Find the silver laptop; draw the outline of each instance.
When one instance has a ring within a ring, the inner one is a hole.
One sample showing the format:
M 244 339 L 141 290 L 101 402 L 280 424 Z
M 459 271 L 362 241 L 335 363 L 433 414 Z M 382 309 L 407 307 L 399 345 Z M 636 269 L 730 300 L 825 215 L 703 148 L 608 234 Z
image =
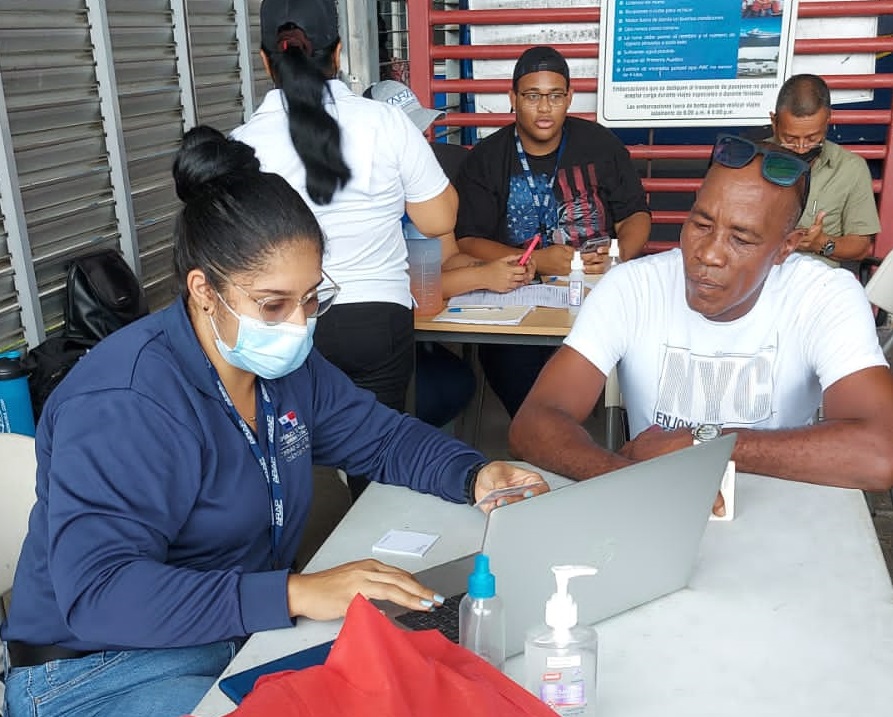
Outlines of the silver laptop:
M 498 508 L 489 514 L 481 552 L 489 555 L 498 594 L 504 602 L 506 625 L 506 656 L 522 652 L 526 630 L 543 622 L 546 601 L 556 588 L 551 565 L 568 564 L 591 565 L 599 569 L 597 576 L 574 578 L 569 585 L 578 607 L 580 624 L 591 624 L 685 587 L 693 571 L 701 539 L 737 436 L 733 434 L 580 482 L 576 482 L 531 499 Z M 417 580 L 446 597 L 464 593 L 474 554 L 416 573 Z M 406 611 L 389 603 L 386 611 L 392 618 Z

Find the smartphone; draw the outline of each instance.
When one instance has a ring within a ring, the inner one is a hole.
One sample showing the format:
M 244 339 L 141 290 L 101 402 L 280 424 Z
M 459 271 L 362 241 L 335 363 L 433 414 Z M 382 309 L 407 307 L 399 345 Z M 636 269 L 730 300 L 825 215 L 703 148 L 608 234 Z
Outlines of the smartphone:
M 597 248 L 601 246 L 608 246 L 611 241 L 611 237 L 606 235 L 607 236 L 596 237 L 585 241 L 581 246 L 579 250 L 581 254 L 590 253 L 596 251 Z
M 497 501 L 502 498 L 513 496 L 521 496 L 533 487 L 529 484 L 513 486 L 497 489 L 491 491 L 475 503 L 473 507 L 478 507 L 482 505 Z
M 334 644 L 334 640 L 310 647 L 278 659 L 232 675 L 220 681 L 219 686 L 220 690 L 236 704 L 240 704 L 246 695 L 253 689 L 256 682 L 261 676 L 287 670 L 300 670 L 311 666 L 323 664 Z

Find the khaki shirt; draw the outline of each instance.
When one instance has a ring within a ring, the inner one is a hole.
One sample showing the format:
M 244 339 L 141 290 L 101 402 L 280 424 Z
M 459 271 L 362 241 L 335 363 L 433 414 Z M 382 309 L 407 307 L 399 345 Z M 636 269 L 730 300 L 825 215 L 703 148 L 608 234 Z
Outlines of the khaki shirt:
M 880 228 L 875 198 L 872 188 L 870 173 L 865 159 L 825 139 L 822 152 L 811 165 L 811 184 L 806 208 L 798 223 L 798 227 L 809 227 L 814 223 L 816 214 L 821 211 L 826 212 L 823 224 L 824 233 L 832 237 L 838 237 L 846 234 L 875 235 Z

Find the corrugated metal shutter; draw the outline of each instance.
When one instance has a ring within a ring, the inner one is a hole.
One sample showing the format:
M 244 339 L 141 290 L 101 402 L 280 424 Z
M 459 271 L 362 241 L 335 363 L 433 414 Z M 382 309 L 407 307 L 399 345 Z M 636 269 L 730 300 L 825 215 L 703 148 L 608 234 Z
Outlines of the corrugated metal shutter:
M 82 0 L 4 0 L 0 10 L 0 56 L 9 122 L 43 318 L 47 331 L 60 327 L 63 317 L 63 293 L 66 263 L 75 255 L 103 247 L 116 247 L 118 240 L 94 64 L 85 5 Z
M 167 305 L 177 292 L 173 274 L 172 237 L 174 216 L 181 206 L 173 187 L 171 165 L 183 134 L 183 121 L 170 0 L 108 0 L 107 8 L 127 162 L 138 240 L 142 278 L 152 310 Z
M 260 56 L 261 41 L 260 36 L 260 23 L 259 16 L 261 0 L 248 0 L 249 14 L 251 29 L 251 65 L 254 90 L 255 106 L 252 110 L 256 109 L 261 103 L 267 92 L 273 88 L 273 84 L 267 74 Z
M 188 0 L 187 9 L 195 89 L 198 123 L 210 125 L 226 133 L 242 123 L 243 111 L 239 70 L 238 47 L 233 0 Z
M 24 338 L 20 317 L 20 311 L 15 286 L 12 266 L 7 244 L 7 233 L 2 217 L 0 217 L 0 351 L 22 343 Z

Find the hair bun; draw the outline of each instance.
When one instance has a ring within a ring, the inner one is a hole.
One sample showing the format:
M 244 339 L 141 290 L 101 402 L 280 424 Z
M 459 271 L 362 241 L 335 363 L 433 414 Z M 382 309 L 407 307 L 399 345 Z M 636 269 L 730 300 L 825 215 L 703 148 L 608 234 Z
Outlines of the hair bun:
M 255 174 L 260 172 L 260 163 L 251 147 L 241 142 L 228 138 L 219 131 L 206 125 L 199 125 L 190 130 L 184 135 L 181 146 L 174 161 L 173 172 L 177 196 L 187 204 L 204 195 L 220 183 L 236 175 Z

